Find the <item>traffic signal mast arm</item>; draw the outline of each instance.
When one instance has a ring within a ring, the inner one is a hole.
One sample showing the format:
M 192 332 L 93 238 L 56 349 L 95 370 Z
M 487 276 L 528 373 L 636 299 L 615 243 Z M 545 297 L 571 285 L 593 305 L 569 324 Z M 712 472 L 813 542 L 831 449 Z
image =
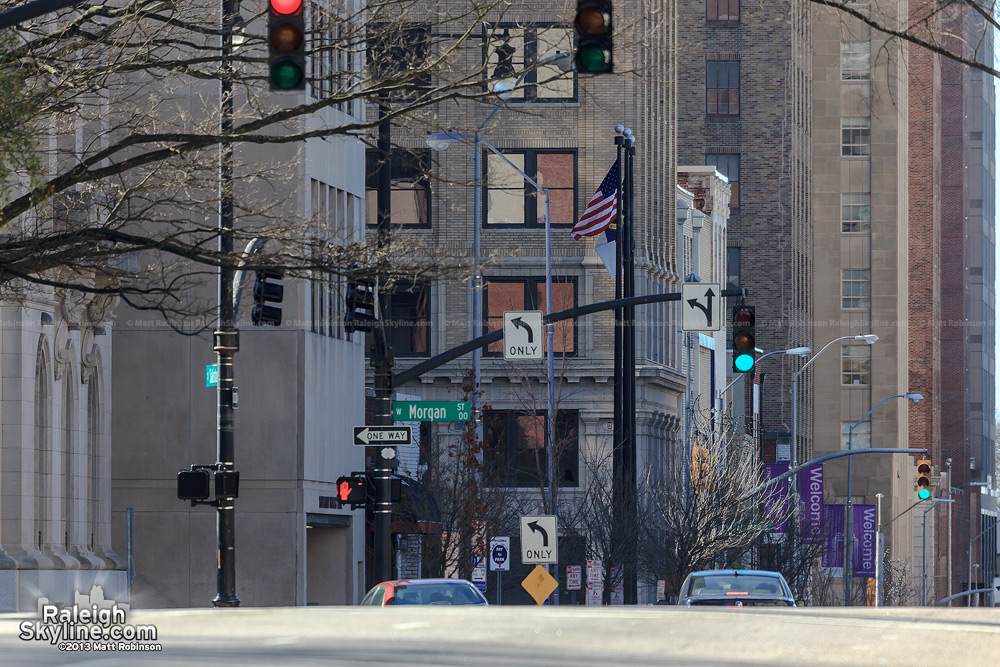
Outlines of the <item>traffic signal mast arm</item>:
M 393 376 L 393 386 L 400 386 L 419 377 L 425 373 L 476 349 L 501 340 L 503 336 L 502 330 L 497 330 L 457 346 L 401 372 Z M 681 292 L 673 292 L 624 298 L 580 306 L 543 316 L 543 325 L 590 314 L 624 307 L 681 300 Z M 720 297 L 745 297 L 747 292 L 746 288 L 724 289 Z
M 802 470 L 817 464 L 841 457 L 868 454 L 890 454 L 894 453 L 917 454 L 926 454 L 929 450 L 921 448 L 867 448 L 836 452 L 813 459 L 795 467 L 780 475 L 768 480 L 746 494 L 746 499 L 781 481 L 788 478 Z

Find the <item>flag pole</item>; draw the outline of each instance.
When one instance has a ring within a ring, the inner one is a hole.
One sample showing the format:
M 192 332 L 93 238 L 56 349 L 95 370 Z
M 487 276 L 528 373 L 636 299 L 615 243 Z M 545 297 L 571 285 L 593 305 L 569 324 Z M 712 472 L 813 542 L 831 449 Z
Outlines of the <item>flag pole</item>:
M 615 308 L 614 313 L 614 401 L 612 453 L 612 530 L 609 569 L 604 576 L 612 584 L 604 594 L 605 600 L 609 601 L 612 590 L 617 583 L 614 579 L 617 567 L 624 564 L 623 551 L 627 533 L 625 529 L 625 464 L 623 434 L 623 332 L 623 308 Z M 615 127 L 616 163 L 616 211 L 614 223 L 616 245 L 615 252 L 615 299 L 622 299 L 623 289 L 622 259 L 623 255 L 623 228 L 622 165 L 625 139 L 623 126 L 618 123 Z

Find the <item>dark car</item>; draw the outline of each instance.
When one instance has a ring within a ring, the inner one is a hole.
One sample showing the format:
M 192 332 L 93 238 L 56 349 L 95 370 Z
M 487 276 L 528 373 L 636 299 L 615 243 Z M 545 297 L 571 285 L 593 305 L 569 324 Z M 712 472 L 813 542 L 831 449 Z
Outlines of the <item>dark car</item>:
M 687 576 L 681 587 L 678 599 L 678 605 L 689 606 L 702 605 L 735 607 L 758 606 L 795 606 L 794 598 L 784 577 L 779 572 L 752 570 L 715 570 L 694 572 Z
M 407 579 L 382 582 L 373 587 L 359 604 L 366 606 L 419 605 L 488 605 L 487 600 L 473 584 L 468 581 L 459 579 Z

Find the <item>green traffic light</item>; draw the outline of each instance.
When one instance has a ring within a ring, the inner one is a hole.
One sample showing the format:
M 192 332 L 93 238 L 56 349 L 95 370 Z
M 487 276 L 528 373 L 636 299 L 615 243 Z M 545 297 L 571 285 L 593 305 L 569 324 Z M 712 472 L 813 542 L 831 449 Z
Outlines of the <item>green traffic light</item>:
M 578 54 L 578 60 L 582 70 L 588 72 L 602 72 L 606 69 L 607 63 L 605 50 L 598 46 L 592 45 L 588 45 L 581 48 Z
M 294 62 L 290 60 L 284 60 L 274 64 L 271 69 L 271 80 L 276 88 L 281 89 L 293 89 L 301 83 L 303 76 L 302 69 Z
M 735 357 L 734 364 L 735 368 L 740 372 L 748 372 L 753 369 L 755 360 L 752 355 L 746 354 L 742 354 Z
M 930 498 L 932 493 L 927 489 L 919 489 L 917 495 L 920 500 L 926 500 Z

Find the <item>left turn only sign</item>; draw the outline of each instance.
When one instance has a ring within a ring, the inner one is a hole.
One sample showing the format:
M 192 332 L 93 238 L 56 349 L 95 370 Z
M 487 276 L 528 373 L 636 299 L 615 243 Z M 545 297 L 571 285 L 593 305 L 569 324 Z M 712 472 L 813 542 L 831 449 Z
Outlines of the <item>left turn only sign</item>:
M 543 359 L 542 348 L 542 311 L 504 311 L 503 316 L 503 337 L 504 359 L 509 360 L 539 360 Z
M 412 444 L 412 429 L 408 426 L 354 426 L 354 446 L 396 446 Z

